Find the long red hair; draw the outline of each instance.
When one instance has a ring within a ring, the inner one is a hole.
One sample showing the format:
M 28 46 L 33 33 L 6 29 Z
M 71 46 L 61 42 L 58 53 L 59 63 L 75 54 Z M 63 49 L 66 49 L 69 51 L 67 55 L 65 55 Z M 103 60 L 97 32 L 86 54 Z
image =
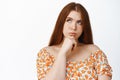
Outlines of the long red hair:
M 81 13 L 82 19 L 83 31 L 82 35 L 78 38 L 79 43 L 89 44 L 93 44 L 93 40 L 91 27 L 88 13 L 84 7 L 80 4 L 78 3 L 72 2 L 68 4 L 62 9 L 62 10 L 59 15 L 57 21 L 55 25 L 55 27 L 50 40 L 49 45 L 50 46 L 54 45 L 59 44 L 61 43 L 64 37 L 63 32 L 63 28 L 65 21 L 67 17 L 71 11 L 76 11 L 80 13 Z

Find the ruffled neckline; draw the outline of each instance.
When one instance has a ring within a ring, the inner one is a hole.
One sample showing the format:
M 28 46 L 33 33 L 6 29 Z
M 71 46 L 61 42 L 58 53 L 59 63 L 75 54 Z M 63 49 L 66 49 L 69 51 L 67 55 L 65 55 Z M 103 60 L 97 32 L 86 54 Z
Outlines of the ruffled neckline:
M 65 63 L 81 63 L 82 62 L 83 63 L 88 62 L 91 56 L 95 57 L 93 56 L 99 52 L 101 52 L 101 50 L 99 49 L 97 50 L 93 53 L 92 53 L 86 58 L 82 60 L 76 61 L 68 61 Z M 46 48 L 43 48 L 43 51 L 44 49 L 49 56 L 50 57 L 52 57 L 55 61 L 55 59 L 54 55 L 50 54 L 50 52 L 48 52 Z

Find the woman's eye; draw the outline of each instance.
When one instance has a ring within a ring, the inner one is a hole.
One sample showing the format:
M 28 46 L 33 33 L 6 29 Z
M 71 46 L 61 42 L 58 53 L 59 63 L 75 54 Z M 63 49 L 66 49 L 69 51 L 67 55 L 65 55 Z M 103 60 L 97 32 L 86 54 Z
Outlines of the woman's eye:
M 65 20 L 70 23 L 73 21 L 70 19 Z
M 82 23 L 82 21 L 78 21 L 77 24 L 81 25 Z

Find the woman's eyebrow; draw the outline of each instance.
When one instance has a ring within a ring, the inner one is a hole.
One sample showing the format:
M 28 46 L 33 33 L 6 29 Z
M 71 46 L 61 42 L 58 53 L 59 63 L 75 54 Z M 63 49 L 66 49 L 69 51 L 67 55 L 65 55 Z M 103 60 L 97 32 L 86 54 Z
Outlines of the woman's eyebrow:
M 83 20 L 79 19 L 81 20 L 77 20 L 77 22 L 81 22 Z
M 68 17 L 65 19 L 72 19 L 73 21 L 73 18 L 72 17 Z M 76 21 L 83 21 L 80 19 L 78 20 Z
M 65 19 L 72 19 L 74 18 L 68 17 Z

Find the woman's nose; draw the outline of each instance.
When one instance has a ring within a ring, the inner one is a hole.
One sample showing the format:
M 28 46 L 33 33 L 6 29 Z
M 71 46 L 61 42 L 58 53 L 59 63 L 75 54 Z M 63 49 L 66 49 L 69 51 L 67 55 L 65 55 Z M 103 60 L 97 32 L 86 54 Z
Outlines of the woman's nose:
M 77 26 L 76 27 L 76 23 L 73 23 L 71 26 L 72 29 L 75 30 L 76 30 Z

